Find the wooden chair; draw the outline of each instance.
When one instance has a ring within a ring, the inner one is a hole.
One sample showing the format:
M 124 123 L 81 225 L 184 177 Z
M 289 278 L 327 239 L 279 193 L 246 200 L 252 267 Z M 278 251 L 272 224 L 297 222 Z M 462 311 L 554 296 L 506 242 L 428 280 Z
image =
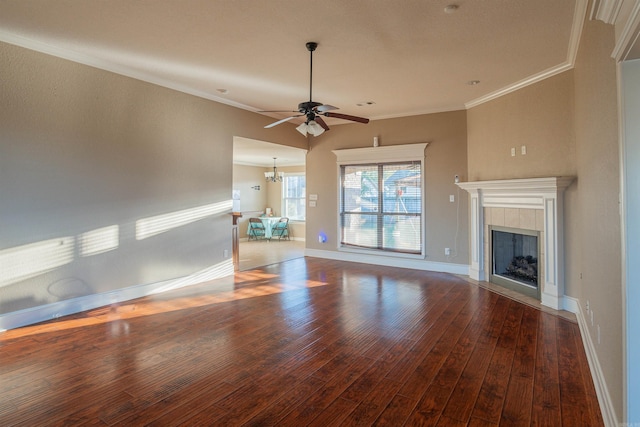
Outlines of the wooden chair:
M 262 221 L 258 218 L 253 218 L 249 218 L 248 240 L 255 240 L 264 239 L 266 235 L 266 230 L 264 225 Z
M 287 239 L 285 240 L 290 240 L 288 226 L 289 218 L 283 216 L 272 228 L 272 238 L 278 237 L 278 240 Z

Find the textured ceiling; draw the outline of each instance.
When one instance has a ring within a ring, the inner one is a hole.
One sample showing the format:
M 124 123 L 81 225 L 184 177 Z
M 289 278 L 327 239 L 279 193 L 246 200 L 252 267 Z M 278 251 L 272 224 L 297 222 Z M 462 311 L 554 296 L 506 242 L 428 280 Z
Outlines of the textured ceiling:
M 578 33 L 586 8 L 586 0 L 326 0 L 320 2 L 304 0 L 108 0 L 0 0 L 0 40 L 51 54 L 250 110 L 296 110 L 298 104 L 309 99 L 309 54 L 304 44 L 310 40 L 320 43 L 314 55 L 313 100 L 339 107 L 341 113 L 378 119 L 464 109 L 523 85 L 571 67 Z M 445 13 L 448 4 L 459 6 L 453 13 Z M 331 126 L 346 122 L 336 119 L 326 119 Z M 268 114 L 277 120 L 290 114 Z M 473 80 L 480 80 L 478 85 L 466 84 Z

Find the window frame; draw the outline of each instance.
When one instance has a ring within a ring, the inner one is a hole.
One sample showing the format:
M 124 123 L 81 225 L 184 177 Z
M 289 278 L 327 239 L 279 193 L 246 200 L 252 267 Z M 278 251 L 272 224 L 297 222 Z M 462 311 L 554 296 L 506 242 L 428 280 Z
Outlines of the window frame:
M 307 210 L 306 201 L 306 172 L 289 172 L 284 174 L 281 190 L 281 209 L 282 217 L 289 217 L 291 222 L 306 222 L 306 208 Z M 303 197 L 286 197 L 287 193 L 287 178 L 292 177 L 300 177 L 300 176 L 305 178 L 305 193 Z M 286 200 L 297 200 L 301 201 L 305 209 L 305 214 L 303 219 L 296 218 L 290 217 L 286 211 L 286 207 L 287 205 Z
M 428 143 L 412 144 L 337 150 L 332 150 L 337 158 L 336 166 L 337 170 L 337 223 L 336 236 L 340 236 L 337 240 L 337 251 L 365 254 L 374 254 L 389 257 L 424 259 L 426 255 L 426 202 L 425 159 L 424 153 Z M 421 195 L 421 211 L 420 215 L 421 237 L 421 244 L 420 253 L 414 253 L 398 252 L 386 249 L 364 248 L 343 245 L 341 241 L 342 231 L 342 224 L 341 220 L 343 195 L 342 182 L 342 167 L 351 165 L 386 164 L 401 163 L 404 162 L 419 162 L 421 171 L 420 181 Z

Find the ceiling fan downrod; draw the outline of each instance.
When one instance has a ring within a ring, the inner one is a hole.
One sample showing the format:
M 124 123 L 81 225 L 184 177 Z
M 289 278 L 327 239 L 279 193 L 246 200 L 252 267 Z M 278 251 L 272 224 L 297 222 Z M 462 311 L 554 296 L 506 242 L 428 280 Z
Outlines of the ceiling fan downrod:
M 310 53 L 310 80 L 309 87 L 310 85 L 309 94 L 310 92 L 309 99 L 309 103 L 313 102 L 312 101 L 312 87 L 313 65 L 313 53 L 317 47 L 319 45 L 315 42 L 307 42 L 306 45 L 307 48 Z

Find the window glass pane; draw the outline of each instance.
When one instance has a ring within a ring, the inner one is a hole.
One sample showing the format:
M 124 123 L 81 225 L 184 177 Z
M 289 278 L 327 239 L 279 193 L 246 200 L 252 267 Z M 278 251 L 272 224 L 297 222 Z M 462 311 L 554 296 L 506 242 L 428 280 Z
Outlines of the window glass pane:
M 376 216 L 357 214 L 345 214 L 343 217 L 343 224 L 342 231 L 343 243 L 348 243 L 349 245 L 370 248 L 376 248 L 378 238 L 377 233 Z
M 378 209 L 378 173 L 377 166 L 348 166 L 344 168 L 343 181 L 343 210 L 346 212 L 376 212 Z
M 305 197 L 305 181 L 304 176 L 286 176 L 286 182 L 285 189 L 286 193 L 285 198 L 298 198 Z
M 283 193 L 283 216 L 287 217 L 293 220 L 305 220 L 305 214 L 306 179 L 305 175 L 285 175 Z
M 342 245 L 400 252 L 422 253 L 422 232 L 421 228 L 422 198 L 421 161 L 400 163 L 385 163 L 369 165 L 345 165 L 341 167 L 341 195 Z
M 305 218 L 305 203 L 304 199 L 287 199 L 284 201 L 285 205 L 285 216 L 291 219 L 302 220 Z
M 392 212 L 397 213 L 420 213 L 422 204 L 421 195 L 421 178 L 419 165 L 413 165 L 386 165 L 383 167 L 384 173 L 384 212 L 388 213 Z
M 388 249 L 393 249 L 404 252 L 420 252 L 421 248 L 420 216 L 395 216 L 385 216 L 384 221 L 385 223 L 383 235 L 383 248 Z

